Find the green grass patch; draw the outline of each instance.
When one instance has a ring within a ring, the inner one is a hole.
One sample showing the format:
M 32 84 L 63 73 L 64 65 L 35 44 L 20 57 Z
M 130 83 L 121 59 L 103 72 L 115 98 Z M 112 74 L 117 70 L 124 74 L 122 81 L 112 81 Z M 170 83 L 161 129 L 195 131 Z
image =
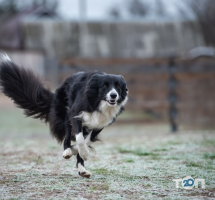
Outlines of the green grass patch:
M 201 141 L 201 145 L 204 146 L 211 147 L 211 146 L 215 147 L 215 140 L 213 139 L 204 139 L 206 140 Z
M 104 175 L 115 175 L 113 174 L 117 175 L 118 173 L 118 171 L 114 170 L 108 170 L 104 168 L 100 168 L 98 169 L 92 169 L 92 170 L 95 174 Z
M 196 167 L 201 168 L 204 167 L 200 164 L 195 162 L 189 162 L 185 165 L 188 167 Z
M 156 157 L 160 154 L 158 154 L 152 152 L 148 152 L 143 150 L 139 148 L 132 150 L 133 149 L 121 148 L 116 149 L 121 153 L 124 154 L 132 154 L 138 156 L 149 156 Z
M 125 159 L 124 161 L 128 163 L 134 163 L 134 160 L 132 159 Z
M 101 185 L 94 186 L 88 189 L 91 191 L 102 190 L 109 190 L 109 185 L 105 184 L 101 184 Z
M 168 149 L 166 148 L 157 148 L 152 151 L 162 151 L 160 152 L 164 151 L 168 151 Z
M 17 177 L 13 179 L 14 184 L 15 183 L 19 182 L 23 182 L 24 181 L 23 178 L 22 179 L 20 175 L 17 175 L 19 176 L 15 176 Z
M 167 144 L 170 145 L 178 145 L 182 143 L 178 141 L 177 141 L 168 141 Z
M 93 169 L 94 172 L 100 174 L 109 174 L 110 173 L 107 169 L 103 168 L 98 168 L 100 169 Z
M 215 153 L 206 153 L 202 156 L 206 159 L 215 159 Z

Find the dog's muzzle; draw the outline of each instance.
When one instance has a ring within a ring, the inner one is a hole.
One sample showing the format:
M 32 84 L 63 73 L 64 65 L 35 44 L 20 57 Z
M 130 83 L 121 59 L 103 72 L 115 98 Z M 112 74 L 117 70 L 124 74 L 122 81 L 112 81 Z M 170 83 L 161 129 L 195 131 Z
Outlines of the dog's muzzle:
M 119 96 L 115 89 L 112 89 L 107 95 L 107 101 L 109 105 L 114 106 L 116 105 L 119 98 Z

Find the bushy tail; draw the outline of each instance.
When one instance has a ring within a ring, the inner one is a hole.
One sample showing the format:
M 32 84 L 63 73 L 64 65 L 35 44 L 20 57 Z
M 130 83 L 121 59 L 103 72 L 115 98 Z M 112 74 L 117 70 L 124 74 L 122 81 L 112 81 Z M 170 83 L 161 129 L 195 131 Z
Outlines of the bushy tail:
M 0 56 L 0 84 L 3 93 L 7 96 L 11 98 L 18 107 L 24 109 L 25 116 L 31 116 L 34 118 L 38 118 L 42 120 L 48 121 L 48 116 L 53 96 L 50 90 L 44 88 L 38 76 L 34 74 L 32 70 L 19 67 L 11 61 L 9 57 L 5 53 Z

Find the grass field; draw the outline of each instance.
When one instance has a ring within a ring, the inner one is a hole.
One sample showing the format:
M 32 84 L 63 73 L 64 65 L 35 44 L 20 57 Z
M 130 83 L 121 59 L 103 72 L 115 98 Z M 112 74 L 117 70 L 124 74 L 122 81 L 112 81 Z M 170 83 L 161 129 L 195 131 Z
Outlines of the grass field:
M 168 125 L 137 125 L 133 124 L 121 125 L 115 124 L 107 128 L 102 132 L 101 137 L 102 141 L 93 145 L 96 151 L 91 153 L 89 161 L 85 162 L 86 169 L 92 172 L 93 176 L 89 179 L 85 179 L 79 176 L 75 166 L 76 160 L 73 156 L 69 161 L 62 158 L 62 146 L 52 139 L 49 133 L 48 127 L 36 120 L 29 119 L 25 119 L 20 110 L 16 109 L 2 108 L 0 111 L 0 199 L 113 199 L 215 199 L 215 131 L 201 130 L 190 131 L 185 129 L 176 134 L 170 134 Z M 198 189 L 186 190 L 182 188 L 176 190 L 175 183 L 171 179 L 183 178 L 187 176 L 205 179 L 206 189 Z

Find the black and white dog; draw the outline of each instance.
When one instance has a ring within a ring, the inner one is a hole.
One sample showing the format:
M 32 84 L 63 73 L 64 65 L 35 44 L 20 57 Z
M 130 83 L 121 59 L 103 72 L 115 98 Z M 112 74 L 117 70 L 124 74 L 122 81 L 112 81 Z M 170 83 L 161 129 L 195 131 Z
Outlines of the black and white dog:
M 53 93 L 44 87 L 38 77 L 29 69 L 21 68 L 14 64 L 6 54 L 3 54 L 0 63 L 0 85 L 4 94 L 11 98 L 18 107 L 24 109 L 24 115 L 40 119 L 49 122 L 51 134 L 56 138 L 59 143 L 63 142 L 64 147 L 63 158 L 68 159 L 73 155 L 77 155 L 77 165 L 79 173 L 82 177 L 90 178 L 91 173 L 84 168 L 84 161 L 89 157 L 89 148 L 92 142 L 98 140 L 97 136 L 101 132 L 103 128 L 113 123 L 118 115 L 121 113 L 128 99 L 128 90 L 123 76 L 119 75 L 113 75 L 98 71 L 90 72 L 89 73 L 81 72 L 74 74 L 65 80 L 63 84 Z M 75 145 L 71 146 L 71 141 L 76 141 Z

